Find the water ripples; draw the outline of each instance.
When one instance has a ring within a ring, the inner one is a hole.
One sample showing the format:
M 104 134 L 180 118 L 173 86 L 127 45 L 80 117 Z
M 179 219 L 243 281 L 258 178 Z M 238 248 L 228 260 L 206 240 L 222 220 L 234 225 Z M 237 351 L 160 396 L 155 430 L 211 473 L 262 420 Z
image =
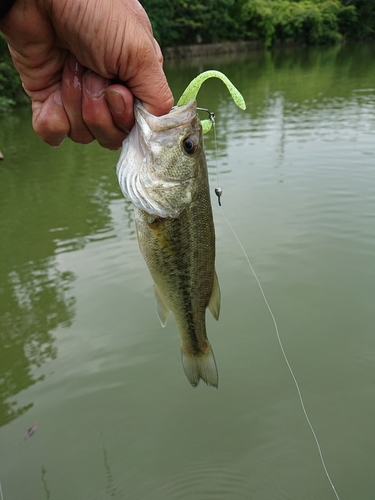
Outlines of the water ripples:
M 244 500 L 249 498 L 249 493 L 246 475 L 238 471 L 232 466 L 228 465 L 229 460 L 225 461 L 221 461 L 210 458 L 196 460 L 193 465 L 182 472 L 172 477 L 166 485 L 142 497 L 145 500 L 212 500 L 220 498 L 222 500 Z

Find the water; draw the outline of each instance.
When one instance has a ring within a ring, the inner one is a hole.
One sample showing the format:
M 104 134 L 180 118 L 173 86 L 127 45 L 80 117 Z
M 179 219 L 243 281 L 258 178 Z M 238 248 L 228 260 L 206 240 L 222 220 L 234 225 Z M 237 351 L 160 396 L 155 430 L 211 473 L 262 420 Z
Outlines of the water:
M 219 391 L 201 385 L 195 390 L 187 383 L 180 361 L 178 332 L 172 317 L 163 331 L 155 311 L 151 279 L 137 247 L 132 211 L 118 189 L 115 168 L 118 154 L 102 150 L 96 144 L 82 146 L 66 142 L 57 150 L 44 145 L 31 130 L 29 110 L 23 110 L 0 121 L 0 147 L 6 159 L 0 163 L 0 475 L 4 500 L 51 499 L 217 500 L 334 499 L 295 389 L 278 344 L 272 320 L 236 240 L 227 225 L 213 195 L 217 242 L 217 269 L 222 292 L 222 311 L 219 323 L 207 315 L 208 332 L 219 368 Z M 167 65 L 166 70 L 176 99 L 196 73 L 213 67 L 226 73 L 245 95 L 247 112 L 236 109 L 221 81 L 206 82 L 199 95 L 199 104 L 216 113 L 219 178 L 224 211 L 246 249 L 277 320 L 284 347 L 297 378 L 332 479 L 341 499 L 373 500 L 375 493 L 374 464 L 375 256 L 375 49 L 371 44 L 317 49 L 296 49 Z M 212 189 L 217 183 L 213 134 L 205 138 Z M 39 421 L 39 429 L 28 440 L 22 441 L 27 430 Z

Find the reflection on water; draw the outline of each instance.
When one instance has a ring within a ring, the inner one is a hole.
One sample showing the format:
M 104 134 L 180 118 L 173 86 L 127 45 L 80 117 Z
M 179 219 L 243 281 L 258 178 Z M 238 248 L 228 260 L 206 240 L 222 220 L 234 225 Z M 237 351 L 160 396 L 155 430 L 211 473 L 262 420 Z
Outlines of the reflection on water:
M 0 135 L 1 148 L 6 151 L 5 159 L 0 166 L 0 308 L 0 426 L 8 423 L 32 407 L 32 401 L 21 408 L 10 398 L 44 377 L 34 377 L 32 367 L 40 367 L 46 360 L 55 358 L 57 354 L 53 332 L 59 327 L 71 327 L 75 313 L 76 301 L 70 290 L 75 277 L 73 272 L 59 270 L 55 254 L 84 248 L 88 242 L 105 239 L 111 225 L 108 205 L 116 188 L 115 179 L 98 168 L 101 152 L 94 148 L 80 148 L 70 144 L 63 150 L 56 151 L 43 144 L 30 130 L 30 112 L 22 109 L 19 116 L 3 117 Z
M 46 476 L 47 472 L 45 467 L 42 466 L 41 471 L 41 479 L 42 481 L 45 494 L 47 500 L 49 500 L 51 499 L 51 495 L 50 490 L 49 490 Z
M 172 320 L 163 331 L 157 319 L 150 278 L 137 247 L 131 206 L 122 199 L 115 173 L 117 155 L 100 149 L 97 145 L 81 146 L 66 142 L 57 150 L 42 144 L 31 129 L 28 109 L 0 120 L 0 147 L 6 159 L 0 163 L 0 450 L 0 478 L 5 498 L 98 499 L 252 498 L 257 500 L 334 498 L 277 343 L 270 318 L 240 250 L 213 199 L 217 238 L 217 269 L 222 291 L 221 321 L 210 323 L 221 377 L 220 391 L 192 390 L 180 370 L 178 332 Z M 374 350 L 375 238 L 375 112 L 375 49 L 371 44 L 327 48 L 257 52 L 230 58 L 168 63 L 167 72 L 176 99 L 196 73 L 213 67 L 226 73 L 245 96 L 248 111 L 237 110 L 222 83 L 211 79 L 199 90 L 198 104 L 216 112 L 217 156 L 212 133 L 205 137 L 212 187 L 220 182 L 224 209 L 250 256 L 276 317 L 287 353 L 303 392 L 305 403 L 320 441 L 329 471 L 340 497 L 373 500 L 375 489 L 373 481 Z M 25 432 L 36 420 L 41 424 L 35 436 L 19 445 Z
M 125 498 L 124 493 L 116 486 L 116 482 L 113 475 L 109 462 L 108 453 L 105 446 L 103 441 L 102 445 L 103 457 L 104 467 L 105 467 L 107 483 L 106 488 L 106 493 L 109 497 L 114 498 Z M 103 432 L 102 434 L 102 440 L 103 438 Z
M 60 324 L 71 324 L 74 308 L 74 299 L 65 296 L 72 277 L 70 273 L 62 273 L 49 264 L 48 259 L 35 263 L 28 263 L 23 266 L 13 266 L 1 283 L 0 316 L 0 337 L 1 341 L 0 358 L 1 373 L 0 386 L 0 422 L 2 426 L 22 414 L 31 407 L 32 403 L 20 408 L 16 408 L 16 403 L 7 401 L 10 397 L 27 388 L 41 378 L 35 379 L 32 374 L 31 366 L 40 366 L 47 359 L 52 359 L 56 357 L 56 349 L 53 344 L 52 330 Z

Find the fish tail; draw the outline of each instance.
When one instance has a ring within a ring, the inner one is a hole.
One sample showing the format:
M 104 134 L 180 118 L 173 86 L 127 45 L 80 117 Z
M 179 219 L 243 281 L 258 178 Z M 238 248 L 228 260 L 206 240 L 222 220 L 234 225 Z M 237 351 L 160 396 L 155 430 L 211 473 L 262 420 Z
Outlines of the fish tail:
M 187 378 L 193 387 L 197 387 L 201 378 L 207 385 L 218 388 L 218 373 L 214 356 L 211 346 L 208 343 L 205 352 L 200 352 L 196 354 L 192 354 L 188 352 L 182 347 L 181 351 L 183 367 Z

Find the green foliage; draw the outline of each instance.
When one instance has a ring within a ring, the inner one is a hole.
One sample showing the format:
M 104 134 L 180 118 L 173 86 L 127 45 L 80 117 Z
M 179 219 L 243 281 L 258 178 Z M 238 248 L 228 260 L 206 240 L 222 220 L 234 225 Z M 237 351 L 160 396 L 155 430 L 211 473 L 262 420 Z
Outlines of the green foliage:
M 241 38 L 241 24 L 240 17 L 244 0 L 140 0 L 151 20 L 155 37 L 162 47 L 178 45 L 186 45 L 198 43 L 212 43 L 225 40 L 233 40 Z
M 375 38 L 375 0 L 160 0 L 140 0 L 151 20 L 155 37 L 162 47 L 241 40 L 260 40 L 268 47 L 279 41 L 284 42 L 288 40 L 304 44 L 327 44 L 336 42 L 344 38 L 352 39 Z M 0 33 L 0 114 L 17 104 L 27 102 L 27 98 L 22 88 L 19 76 L 12 64 L 5 40 Z
M 354 21 L 350 19 L 348 21 L 345 17 L 341 19 L 341 29 L 348 38 L 355 39 L 359 39 L 374 38 L 375 34 L 375 0 L 342 0 L 342 3 L 349 6 L 353 9 L 355 18 Z
M 297 43 L 312 44 L 324 44 L 337 42 L 344 36 L 359 37 L 373 35 L 375 28 L 375 0 L 206 0 L 141 0 L 151 20 L 156 38 L 162 47 L 177 45 L 193 44 L 198 42 L 209 43 L 232 40 L 261 40 L 267 47 L 278 41 L 292 40 Z M 365 17 L 373 21 L 363 23 Z M 360 19 L 364 28 L 359 29 Z
M 23 91 L 20 78 L 12 63 L 5 40 L 0 33 L 0 113 L 4 113 L 6 112 L 17 104 L 26 102 L 26 97 Z
M 344 19 L 345 14 L 348 21 L 353 16 L 353 6 L 346 7 L 338 0 L 302 0 L 298 1 L 284 0 L 248 0 L 243 10 L 243 17 L 246 27 L 246 32 L 249 38 L 254 38 L 262 40 L 266 46 L 270 46 L 276 41 L 284 41 L 290 39 L 298 43 L 313 44 L 325 44 L 339 41 L 342 37 L 340 30 L 340 19 Z

